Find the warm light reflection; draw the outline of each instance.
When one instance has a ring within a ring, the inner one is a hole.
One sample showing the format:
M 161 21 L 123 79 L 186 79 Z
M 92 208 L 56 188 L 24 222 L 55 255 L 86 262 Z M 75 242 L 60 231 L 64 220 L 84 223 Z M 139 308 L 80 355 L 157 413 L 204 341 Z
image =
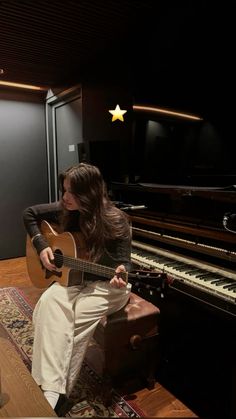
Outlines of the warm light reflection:
M 48 89 L 44 89 L 44 88 L 32 85 L 18 83 L 12 82 L 0 81 L 0 85 L 11 87 L 21 88 L 25 89 L 38 90 L 46 90 Z
M 133 109 L 135 110 L 139 110 L 148 111 L 159 113 L 180 117 L 193 120 L 202 120 L 203 118 L 196 116 L 192 115 L 169 110 L 160 108 L 146 106 L 140 105 L 133 105 Z

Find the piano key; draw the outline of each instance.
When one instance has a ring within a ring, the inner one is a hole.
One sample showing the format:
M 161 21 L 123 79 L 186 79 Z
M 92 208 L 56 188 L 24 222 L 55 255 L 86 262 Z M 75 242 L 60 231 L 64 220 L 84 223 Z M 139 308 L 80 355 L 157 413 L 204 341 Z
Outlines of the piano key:
M 234 283 L 234 282 L 232 279 L 231 282 L 223 286 L 223 288 L 227 289 L 230 285 Z
M 202 289 L 203 289 L 207 292 L 209 292 L 214 293 L 223 298 L 233 298 L 235 301 L 235 296 L 231 289 L 230 290 L 226 289 L 223 288 L 223 285 L 221 285 L 215 286 L 217 285 L 211 282 L 206 282 L 197 278 L 192 277 L 190 281 L 189 279 L 189 284 L 198 286 Z M 186 275 L 184 279 L 187 279 L 187 275 Z M 236 282 L 235 284 L 235 292 L 236 290 Z
M 186 271 L 189 275 L 194 275 L 198 273 L 199 273 L 199 269 L 197 268 L 192 268 Z
M 198 275 L 195 276 L 198 277 L 201 279 L 206 278 L 212 275 L 210 272 L 205 271 L 201 271 Z
M 218 286 L 224 284 L 228 284 L 229 286 L 229 280 L 225 278 L 224 279 L 217 281 L 216 286 Z
M 236 288 L 236 282 L 235 284 L 231 284 L 227 286 L 224 286 L 224 289 L 231 290 Z
M 209 273 L 206 275 L 199 276 L 199 279 L 203 280 L 207 282 L 207 281 L 211 281 L 213 279 L 220 279 L 223 277 L 218 275 L 215 273 L 210 273 L 212 272 Z
M 188 265 L 184 264 L 183 264 L 175 270 L 179 271 L 177 272 L 186 272 L 186 270 L 190 267 Z
M 225 278 L 221 277 L 221 278 L 214 279 L 211 283 L 216 285 L 217 286 L 218 285 L 225 284 L 226 280 L 225 282 Z
M 202 278 L 202 277 L 198 279 L 201 279 L 206 282 L 212 282 L 217 281 L 223 278 L 221 277 L 223 276 L 217 276 L 217 275 L 215 276 L 211 274 L 211 275 L 206 278 Z
M 167 267 L 171 267 L 172 266 L 176 268 L 179 267 L 180 263 L 179 263 L 176 261 L 171 261 L 173 262 L 169 262 L 164 265 Z M 183 265 L 182 263 L 181 265 Z M 186 268 L 186 265 L 185 266 Z
M 181 271 L 182 270 L 186 270 L 186 268 L 187 268 L 185 263 L 178 263 L 180 264 L 176 265 L 175 269 L 176 267 L 176 270 Z
M 234 279 L 228 277 L 222 274 L 223 270 L 219 270 L 215 268 L 210 267 L 206 264 L 202 264 L 205 269 L 200 268 L 199 263 L 196 264 L 186 260 L 187 264 L 180 256 L 180 260 L 174 259 L 162 255 L 158 256 L 158 249 L 154 249 L 154 251 L 147 251 L 147 250 L 139 252 L 140 249 L 133 249 L 132 258 L 140 261 L 144 260 L 149 264 L 149 269 L 159 270 L 173 276 L 174 280 L 183 281 L 190 286 L 198 287 L 207 293 L 216 294 L 219 298 L 228 299 L 231 301 L 236 302 L 236 275 L 232 275 Z M 136 254 L 136 250 L 140 254 Z M 147 246 L 152 249 L 152 246 Z

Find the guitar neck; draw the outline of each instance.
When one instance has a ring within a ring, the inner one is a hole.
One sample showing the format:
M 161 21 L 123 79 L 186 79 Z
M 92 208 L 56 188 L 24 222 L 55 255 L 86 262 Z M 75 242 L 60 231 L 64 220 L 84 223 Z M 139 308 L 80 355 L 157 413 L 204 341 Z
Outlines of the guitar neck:
M 55 260 L 56 266 L 57 264 L 60 268 L 62 265 L 71 269 L 86 273 L 90 273 L 93 274 L 110 279 L 114 276 L 114 268 L 109 267 L 98 264 L 82 259 L 77 258 L 77 259 L 70 257 L 62 255 L 63 254 L 54 253 Z M 122 272 L 118 275 L 122 277 L 124 276 L 124 279 L 126 279 L 126 272 Z

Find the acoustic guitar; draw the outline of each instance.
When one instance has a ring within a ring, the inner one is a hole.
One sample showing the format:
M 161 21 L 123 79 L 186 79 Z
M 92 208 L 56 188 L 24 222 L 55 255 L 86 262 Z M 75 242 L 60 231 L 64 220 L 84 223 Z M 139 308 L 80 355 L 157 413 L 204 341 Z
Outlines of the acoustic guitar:
M 86 260 L 86 250 L 82 236 L 80 233 L 73 234 L 69 232 L 58 233 L 45 219 L 41 224 L 41 232 L 47 240 L 49 245 L 52 249 L 54 257 L 54 263 L 58 270 L 50 271 L 44 267 L 33 245 L 29 236 L 27 236 L 26 249 L 26 257 L 28 273 L 32 283 L 39 288 L 46 288 L 54 282 L 57 282 L 64 286 L 73 285 L 79 285 L 83 283 L 84 272 L 85 273 L 94 275 L 94 280 L 104 279 L 105 278 L 109 280 L 114 276 L 115 272 L 114 268 L 109 267 L 94 263 L 90 261 Z M 137 281 L 145 280 L 145 278 L 160 279 L 162 284 L 162 274 L 156 272 L 138 271 L 133 272 L 122 272 L 118 274 L 127 282 L 138 284 Z

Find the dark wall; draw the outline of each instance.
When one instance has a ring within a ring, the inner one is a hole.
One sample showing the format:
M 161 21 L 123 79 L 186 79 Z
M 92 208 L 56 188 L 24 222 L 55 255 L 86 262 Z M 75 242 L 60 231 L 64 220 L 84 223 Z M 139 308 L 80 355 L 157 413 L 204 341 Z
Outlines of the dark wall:
M 0 259 L 16 257 L 25 255 L 25 232 L 22 221 L 22 212 L 25 207 L 36 203 L 47 202 L 48 198 L 48 189 L 47 166 L 45 122 L 44 101 L 44 97 L 41 95 L 11 90 L 2 90 L 0 94 L 0 176 L 1 180 L 0 197 L 0 217 L 1 221 L 0 226 Z
M 177 2 L 169 0 L 161 3 L 156 1 L 156 11 L 153 3 L 149 14 L 140 18 L 135 27 L 132 53 L 133 81 L 133 88 L 136 102 L 154 103 L 159 105 L 200 114 L 211 122 L 217 121 L 222 116 L 226 117 L 226 104 L 231 93 L 234 82 L 235 67 L 233 54 L 234 42 L 233 2 L 228 0 L 223 5 L 219 3 L 201 0 L 182 0 Z
M 235 146 L 233 138 L 227 135 L 227 131 L 220 130 L 214 125 L 205 120 L 193 121 L 185 119 L 169 117 L 149 112 L 139 112 L 136 116 L 136 120 L 134 132 L 134 152 L 133 166 L 134 178 L 140 182 L 171 184 L 175 185 L 212 186 L 228 186 L 235 183 L 236 178 L 235 163 Z
M 92 141 L 107 140 L 122 140 L 126 141 L 130 140 L 132 115 L 132 96 L 129 90 L 124 87 L 126 86 L 118 86 L 107 83 L 105 84 L 99 82 L 96 84 L 90 83 L 85 83 L 82 88 L 83 92 L 82 94 L 83 100 L 83 130 L 84 140 Z M 118 103 L 120 108 L 128 111 L 124 116 L 124 122 L 120 121 L 116 121 L 112 122 L 112 116 L 109 112 L 109 110 L 114 109 Z
M 199 162 L 194 162 L 194 166 L 210 166 L 210 173 L 220 176 L 227 172 L 234 174 L 234 166 L 233 157 L 236 151 L 236 144 L 234 140 L 234 120 L 233 109 L 228 103 L 233 94 L 235 68 L 233 52 L 234 46 L 234 30 L 232 1 L 225 1 L 224 6 L 202 0 L 182 0 L 178 2 L 169 0 L 164 2 L 147 1 L 148 7 L 144 11 L 141 7 L 130 27 L 129 36 L 117 47 L 112 49 L 91 64 L 82 81 L 84 91 L 84 80 L 88 85 L 87 98 L 83 98 L 84 122 L 84 139 L 90 141 L 100 141 L 123 137 L 129 132 L 123 133 L 125 127 L 118 123 L 109 126 L 109 113 L 105 114 L 110 99 L 118 97 L 121 102 L 120 95 L 125 91 L 133 103 L 151 105 L 198 115 L 218 134 L 206 142 L 202 137 L 193 144 L 192 151 L 188 149 L 189 156 L 194 159 L 197 149 Z M 129 156 L 128 160 L 137 159 L 130 149 L 121 155 Z M 157 155 L 162 162 L 166 161 L 166 155 Z M 192 166 L 185 175 L 193 174 Z M 167 172 L 169 168 L 163 167 L 163 173 Z M 138 156 L 143 163 L 143 155 Z M 121 88 L 115 89 L 118 82 Z M 175 159 L 172 148 L 171 157 Z
M 132 92 L 125 82 L 118 84 L 100 79 L 96 83 L 84 81 L 82 91 L 83 133 L 84 143 L 90 162 L 98 166 L 102 172 L 107 182 L 114 180 L 125 180 L 129 171 L 129 166 L 131 158 L 132 130 L 133 117 L 132 102 Z M 114 109 L 118 103 L 120 108 L 127 111 L 124 115 L 124 121 L 117 120 L 112 122 L 112 116 L 108 111 Z

